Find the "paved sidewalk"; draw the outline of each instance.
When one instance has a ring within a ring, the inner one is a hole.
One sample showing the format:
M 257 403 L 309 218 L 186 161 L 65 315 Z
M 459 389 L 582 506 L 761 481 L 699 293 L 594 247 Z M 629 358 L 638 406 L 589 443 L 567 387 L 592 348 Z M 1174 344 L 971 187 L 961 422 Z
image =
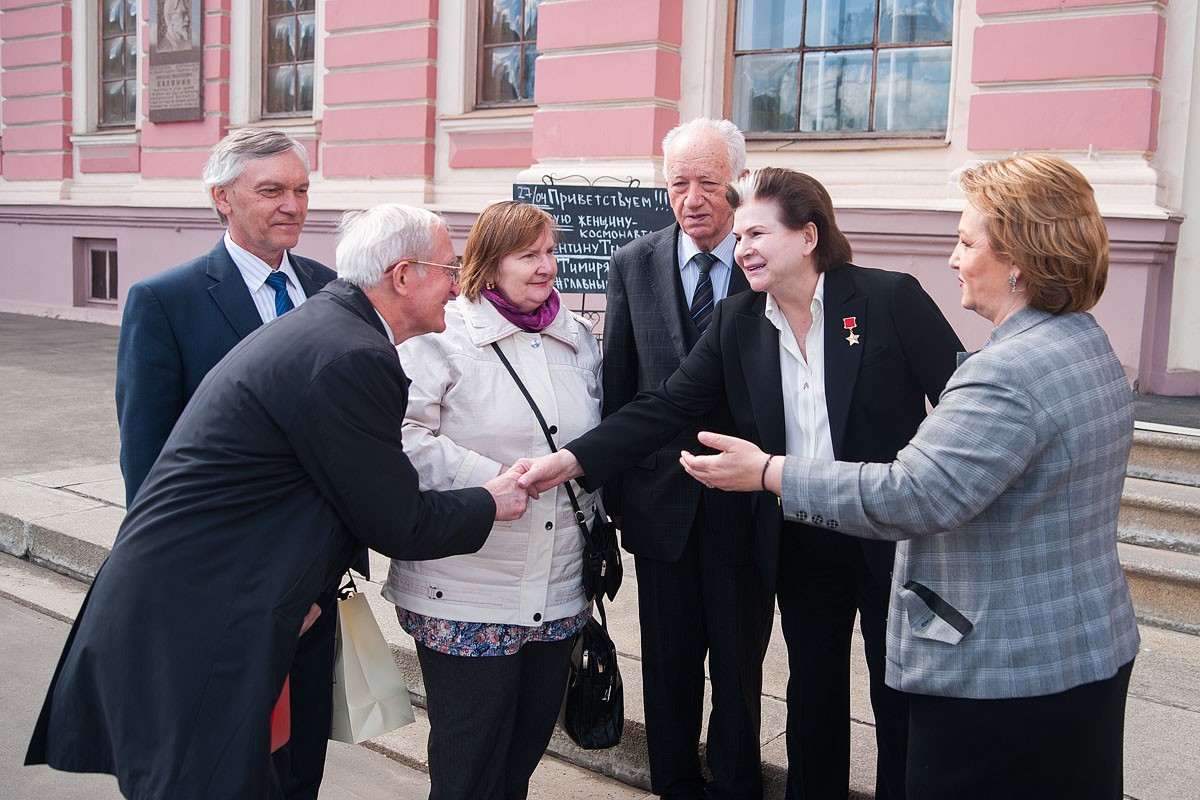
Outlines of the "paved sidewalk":
M 85 580 L 100 567 L 123 516 L 123 488 L 117 463 L 119 449 L 113 393 L 117 328 L 0 313 L 0 501 L 0 549 L 26 560 L 0 559 L 0 593 L 63 619 L 72 618 L 71 586 L 80 598 L 84 587 L 29 565 L 30 561 Z M 1200 637 L 1142 626 L 1143 648 L 1133 673 L 1127 718 L 1126 751 L 1126 796 L 1138 800 L 1176 800 L 1200 795 Z M 577 750 L 559 733 L 550 750 L 643 789 L 615 783 L 547 757 L 541 770 L 562 770 L 563 782 L 542 797 L 643 797 L 648 783 L 641 726 L 640 648 L 633 569 L 629 569 L 619 598 L 609 606 L 612 634 L 623 654 L 622 673 L 626 682 L 627 739 L 618 749 L 587 754 Z M 765 666 L 762 741 L 768 798 L 780 797 L 786 766 L 783 743 L 786 656 L 777 625 Z M 853 750 L 851 784 L 853 797 L 870 797 L 874 779 L 873 729 L 860 639 L 854 646 L 851 707 Z M 390 606 L 378 596 L 377 584 L 364 588 L 419 700 L 423 692 L 410 638 L 400 632 Z M 424 762 L 424 728 L 415 725 L 372 743 L 374 748 L 419 769 Z M 34 674 L 0 684 L 1 704 L 21 694 L 40 699 L 50 675 L 48 670 L 40 682 Z M 1198 403 L 1148 400 L 1138 407 L 1152 409 L 1165 424 L 1195 411 Z M 328 785 L 326 797 L 370 797 L 339 783 Z M 8 739 L 23 739 L 22 722 L 1 717 Z M 32 790 L 19 796 L 60 796 Z M 386 568 L 377 560 L 375 575 L 383 577 Z M 10 785 L 1 770 L 0 785 Z

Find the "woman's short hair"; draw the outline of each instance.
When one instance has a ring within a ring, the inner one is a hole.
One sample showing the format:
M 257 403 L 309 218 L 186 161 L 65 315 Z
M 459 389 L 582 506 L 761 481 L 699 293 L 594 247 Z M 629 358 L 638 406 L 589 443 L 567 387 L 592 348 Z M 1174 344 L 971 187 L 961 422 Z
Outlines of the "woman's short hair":
M 369 289 L 380 283 L 389 267 L 404 259 L 428 260 L 432 258 L 436 247 L 435 234 L 446 227 L 443 218 L 425 209 L 394 203 L 386 203 L 361 211 L 349 211 L 344 214 L 339 225 L 339 236 L 335 254 L 338 277 L 363 289 Z
M 959 182 L 969 203 L 986 218 L 989 244 L 997 257 L 1018 267 L 1025 280 L 1028 306 L 1056 314 L 1090 310 L 1098 301 L 1106 285 L 1109 263 L 1108 234 L 1089 181 L 1074 167 L 1056 156 L 1038 153 L 1018 155 L 964 170 Z
M 798 231 L 811 222 L 817 229 L 817 244 L 813 254 L 814 268 L 820 273 L 840 268 L 852 259 L 852 249 L 847 239 L 837 226 L 831 199 L 823 185 L 809 175 L 785 168 L 767 167 L 758 170 L 727 187 L 727 201 L 735 211 L 741 204 L 754 200 L 776 202 L 780 208 L 780 220 L 789 230 Z
M 473 302 L 478 300 L 487 283 L 496 282 L 502 258 L 512 253 L 533 246 L 543 234 L 548 233 L 557 241 L 557 226 L 553 217 L 538 206 L 512 201 L 502 201 L 489 206 L 481 213 L 470 231 L 464 251 L 460 282 L 460 292 Z

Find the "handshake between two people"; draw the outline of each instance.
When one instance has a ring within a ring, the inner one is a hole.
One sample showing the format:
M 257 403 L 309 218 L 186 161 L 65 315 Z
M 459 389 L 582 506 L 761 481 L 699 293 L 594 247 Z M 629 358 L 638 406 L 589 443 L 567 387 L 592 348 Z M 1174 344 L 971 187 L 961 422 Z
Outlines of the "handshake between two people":
M 691 476 L 711 488 L 740 492 L 768 490 L 780 495 L 781 488 L 783 457 L 769 457 L 753 443 L 735 437 L 702 431 L 698 436 L 699 443 L 717 451 L 710 455 L 696 455 L 682 450 L 679 462 Z M 529 498 L 539 499 L 540 494 L 568 480 L 580 477 L 584 472 L 575 455 L 565 448 L 534 459 L 522 458 L 501 474 L 483 485 L 496 499 L 496 520 L 514 520 L 523 515 Z

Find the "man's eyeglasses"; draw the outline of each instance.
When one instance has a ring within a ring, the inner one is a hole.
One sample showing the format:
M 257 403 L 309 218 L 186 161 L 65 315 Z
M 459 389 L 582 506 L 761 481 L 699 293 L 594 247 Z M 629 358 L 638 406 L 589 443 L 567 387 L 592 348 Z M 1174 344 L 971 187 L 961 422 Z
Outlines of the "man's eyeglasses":
M 391 271 L 400 263 L 406 262 L 414 264 L 419 264 L 429 266 L 440 267 L 446 270 L 452 281 L 453 285 L 458 285 L 459 281 L 459 273 L 461 269 L 461 257 L 456 257 L 454 265 L 449 265 L 413 259 L 403 259 L 391 265 L 385 271 L 384 275 Z

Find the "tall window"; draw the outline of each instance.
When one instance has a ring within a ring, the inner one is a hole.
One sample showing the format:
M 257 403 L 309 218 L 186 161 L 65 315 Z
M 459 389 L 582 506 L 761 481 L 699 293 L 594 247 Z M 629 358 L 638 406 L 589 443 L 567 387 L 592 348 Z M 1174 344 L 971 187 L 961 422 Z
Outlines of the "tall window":
M 84 302 L 76 305 L 114 305 L 118 297 L 118 265 L 117 242 L 113 240 L 85 240 L 83 244 Z
M 315 39 L 315 0 L 265 0 L 265 23 L 263 116 L 294 116 L 311 114 L 313 106 Z
M 851 132 L 939 134 L 946 130 L 950 80 L 953 0 L 739 0 L 735 25 L 732 100 L 732 120 L 745 131 L 823 134 Z
M 101 127 L 130 126 L 136 122 L 137 24 L 137 0 L 100 0 L 100 96 L 98 122 Z
M 487 106 L 531 104 L 533 99 L 535 64 L 538 54 L 536 43 L 539 0 L 484 0 L 481 4 L 481 25 L 477 106 Z

